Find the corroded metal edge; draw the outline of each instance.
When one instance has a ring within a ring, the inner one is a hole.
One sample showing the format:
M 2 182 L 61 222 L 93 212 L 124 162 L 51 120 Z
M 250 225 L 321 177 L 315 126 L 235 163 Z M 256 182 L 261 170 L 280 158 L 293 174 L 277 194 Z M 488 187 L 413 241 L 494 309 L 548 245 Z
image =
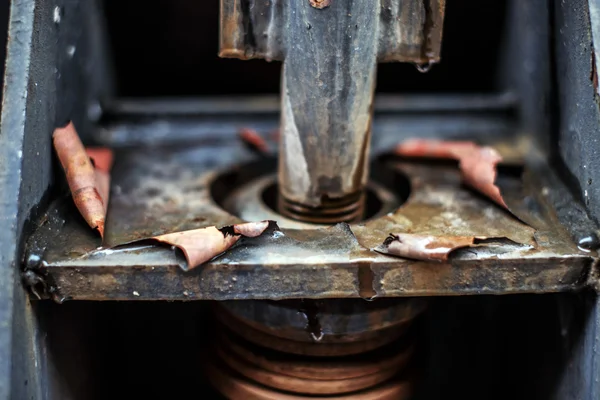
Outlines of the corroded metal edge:
M 412 193 L 407 202 L 397 211 L 360 224 L 341 224 L 325 229 L 302 230 L 284 229 L 253 239 L 242 239 L 231 250 L 193 271 L 183 272 L 181 267 L 186 261 L 177 251 L 145 243 L 113 249 L 97 249 L 101 242 L 77 216 L 68 198 L 47 213 L 36 233 L 29 239 L 25 270 L 39 277 L 47 289 L 43 294 L 56 300 L 203 300 L 310 298 L 432 296 L 476 294 L 542 293 L 577 290 L 590 286 L 597 254 L 579 250 L 561 223 L 546 215 L 553 214 L 552 205 L 522 195 L 518 212 L 534 203 L 534 220 L 541 222 L 533 240 L 532 231 L 507 213 L 464 189 L 454 168 L 393 161 L 394 165 L 412 179 Z M 233 144 L 222 148 L 203 148 L 202 153 L 186 147 L 171 154 L 163 149 L 161 157 L 184 165 L 190 161 L 192 170 L 172 168 L 153 152 L 147 153 L 145 157 L 162 166 L 153 169 L 143 160 L 144 149 L 136 149 L 114 173 L 115 192 L 112 213 L 121 223 L 113 226 L 115 237 L 136 239 L 140 228 L 154 230 L 181 229 L 181 222 L 191 223 L 185 229 L 197 228 L 236 218 L 219 208 L 213 200 L 191 203 L 188 196 L 207 196 L 210 184 L 202 175 L 214 176 L 214 170 L 237 164 L 248 156 Z M 505 236 L 513 242 L 493 239 L 479 247 L 455 251 L 448 264 L 414 261 L 380 254 L 371 250 L 387 237 L 391 228 L 436 235 L 455 233 L 494 237 Z M 531 189 L 538 197 L 543 196 L 546 181 L 532 178 Z M 183 205 L 171 204 L 172 200 L 180 197 Z M 195 221 L 190 215 L 210 216 Z M 156 193 L 156 188 L 164 189 L 162 195 Z M 535 176 L 545 175 L 541 169 Z M 170 199 L 161 200 L 166 193 Z
M 445 0 L 413 0 L 409 1 L 389 0 L 377 0 L 380 4 L 380 17 L 373 25 L 372 30 L 379 31 L 378 62 L 410 62 L 418 64 L 438 63 L 440 59 L 445 7 Z M 286 34 L 289 30 L 289 19 L 287 15 L 290 11 L 288 2 L 280 0 L 259 1 L 253 0 L 221 0 L 220 12 L 219 57 L 226 58 L 236 58 L 245 60 L 260 58 L 283 61 L 286 51 Z M 326 9 L 318 11 L 326 12 Z
M 56 298 L 60 300 L 221 300 L 315 298 L 361 298 L 367 287 L 379 297 L 394 297 L 515 294 L 520 293 L 548 293 L 580 290 L 588 285 L 588 278 L 593 262 L 592 257 L 579 257 L 559 260 L 530 260 L 517 259 L 485 263 L 456 260 L 451 264 L 438 264 L 404 261 L 382 266 L 348 263 L 314 268 L 300 264 L 281 266 L 243 265 L 208 265 L 197 272 L 183 274 L 175 260 L 170 265 L 156 266 L 134 266 L 92 267 L 84 263 L 72 265 L 54 265 L 46 267 L 45 271 L 56 290 Z

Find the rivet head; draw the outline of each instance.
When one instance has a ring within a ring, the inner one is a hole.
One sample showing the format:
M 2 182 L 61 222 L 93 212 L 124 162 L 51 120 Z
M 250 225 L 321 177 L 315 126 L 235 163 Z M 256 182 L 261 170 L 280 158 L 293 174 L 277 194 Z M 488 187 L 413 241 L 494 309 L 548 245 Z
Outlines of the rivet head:
M 42 262 L 42 258 L 37 254 L 29 254 L 25 261 L 25 269 L 29 270 L 33 270 L 39 268 Z

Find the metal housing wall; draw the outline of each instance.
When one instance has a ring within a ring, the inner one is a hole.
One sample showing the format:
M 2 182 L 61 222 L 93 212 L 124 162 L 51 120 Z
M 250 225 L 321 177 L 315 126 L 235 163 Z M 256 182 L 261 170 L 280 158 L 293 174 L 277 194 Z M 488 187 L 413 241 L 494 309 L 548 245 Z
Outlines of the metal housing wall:
M 79 399 L 94 387 L 102 389 L 120 376 L 107 367 L 116 365 L 118 372 L 123 359 L 136 368 L 139 380 L 150 367 L 121 353 L 132 350 L 136 355 L 148 355 L 147 346 L 164 346 L 164 336 L 156 332 L 168 331 L 173 344 L 180 332 L 155 320 L 156 312 L 162 310 L 165 316 L 176 310 L 182 318 L 190 315 L 189 304 L 150 304 L 110 305 L 117 313 L 97 311 L 103 307 L 83 303 L 61 306 L 50 304 L 30 305 L 22 288 L 19 275 L 21 248 L 28 222 L 44 204 L 52 179 L 51 131 L 57 125 L 72 117 L 81 124 L 84 136 L 91 137 L 91 125 L 87 124 L 88 116 L 111 91 L 102 46 L 101 24 L 93 1 L 68 0 L 56 1 L 12 0 L 0 138 L 0 399 Z M 600 353 L 600 307 L 595 293 L 504 298 L 447 298 L 438 300 L 436 311 L 429 323 L 434 336 L 430 338 L 433 360 L 439 367 L 429 375 L 431 399 L 451 393 L 464 398 L 493 397 L 579 399 L 590 400 L 600 398 Z M 600 152 L 597 144 L 599 115 L 594 90 L 593 51 L 587 0 L 539 0 L 528 2 L 512 0 L 516 16 L 520 16 L 516 30 L 525 30 L 532 19 L 522 16 L 537 16 L 553 25 L 550 32 L 540 31 L 543 45 L 528 37 L 521 50 L 506 55 L 523 61 L 515 64 L 508 80 L 523 88 L 523 115 L 538 114 L 524 127 L 538 132 L 543 139 L 552 104 L 546 82 L 550 71 L 528 71 L 529 62 L 545 62 L 554 55 L 556 92 L 550 96 L 555 100 L 556 133 L 547 132 L 547 146 L 561 144 L 555 153 L 561 156 L 592 215 L 600 218 Z M 120 346 L 106 346 L 106 354 L 97 350 L 86 321 L 91 320 L 98 328 L 113 323 L 117 332 L 114 339 Z M 181 357 L 163 359 L 193 362 L 188 369 L 182 363 L 180 371 L 193 371 L 194 359 L 187 356 L 187 346 L 180 344 Z M 145 330 L 156 340 L 140 341 L 138 333 Z M 82 359 L 60 358 L 67 352 L 79 353 Z M 503 356 L 514 363 L 504 362 L 502 370 L 495 361 Z M 180 382 L 193 382 L 193 375 Z M 520 396 L 510 392 L 521 388 Z M 446 342 L 439 340 L 441 331 Z

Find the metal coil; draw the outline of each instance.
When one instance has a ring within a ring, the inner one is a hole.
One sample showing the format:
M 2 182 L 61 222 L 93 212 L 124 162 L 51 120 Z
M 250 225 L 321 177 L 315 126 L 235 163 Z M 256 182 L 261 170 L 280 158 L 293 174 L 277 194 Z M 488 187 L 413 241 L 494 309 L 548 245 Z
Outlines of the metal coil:
M 366 302 L 347 299 L 321 301 L 324 333 L 318 340 L 312 335 L 302 335 L 303 327 L 295 321 L 294 313 L 305 313 L 303 301 L 286 301 L 282 302 L 260 301 L 224 302 L 215 304 L 214 312 L 217 322 L 217 336 L 206 372 L 214 387 L 228 399 L 270 399 L 295 400 L 309 398 L 346 399 L 405 399 L 413 393 L 412 363 L 416 337 L 411 321 L 424 310 L 424 302 L 419 299 L 398 299 L 394 301 L 383 301 L 376 306 Z

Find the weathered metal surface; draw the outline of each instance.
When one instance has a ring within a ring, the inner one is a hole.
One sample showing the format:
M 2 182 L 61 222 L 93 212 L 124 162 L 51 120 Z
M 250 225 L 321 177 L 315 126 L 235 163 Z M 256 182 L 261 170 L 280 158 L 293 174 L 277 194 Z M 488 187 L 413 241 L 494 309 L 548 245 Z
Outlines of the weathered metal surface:
M 230 118 L 236 116 L 277 115 L 280 110 L 280 99 L 275 95 L 253 95 L 249 96 L 214 96 L 183 98 L 120 98 L 112 99 L 103 106 L 103 115 L 110 119 L 121 119 L 134 118 L 138 120 L 146 118 L 157 118 L 184 117 L 188 119 L 203 116 L 210 116 L 214 118 L 221 115 L 225 115 Z M 440 112 L 468 113 L 473 114 L 479 112 L 497 113 L 508 112 L 517 105 L 517 98 L 510 92 L 505 93 L 459 94 L 449 94 L 441 93 L 433 95 L 421 94 L 397 95 L 385 93 L 378 94 L 374 100 L 374 113 L 395 113 L 396 115 L 414 112 L 430 114 Z M 205 136 L 201 134 L 194 138 Z
M 250 160 L 251 155 L 243 149 L 242 142 L 236 145 L 226 147 L 198 146 L 184 150 L 171 151 L 165 148 L 150 149 L 139 153 L 129 152 L 115 155 L 117 160 L 113 169 L 113 184 L 106 226 L 106 244 L 112 246 L 167 233 L 213 226 L 219 227 L 241 222 L 239 218 L 234 217 L 216 206 L 210 192 L 211 182 L 221 169 L 232 164 L 237 160 Z
M 273 205 L 268 204 L 264 199 L 269 195 L 276 195 L 276 175 L 272 174 L 253 180 L 231 192 L 221 205 L 229 212 L 247 221 L 266 220 L 277 220 L 278 227 L 296 229 L 315 229 L 328 227 L 324 224 L 302 222 L 283 216 L 274 209 L 275 200 L 271 198 Z M 367 186 L 367 203 L 376 198 L 380 203 L 380 207 L 376 210 L 370 210 L 364 217 L 369 219 L 383 216 L 393 211 L 400 206 L 405 199 L 399 196 L 374 180 L 371 180 Z M 374 174 L 372 178 L 376 179 L 378 175 Z M 273 161 L 273 170 L 276 165 Z
M 127 100 L 111 102 L 106 105 L 105 122 L 99 126 L 95 138 L 97 142 L 110 147 L 153 146 L 171 146 L 183 143 L 216 143 L 237 140 L 241 128 L 250 128 L 262 133 L 276 131 L 279 127 L 280 100 L 275 96 L 254 96 L 250 97 L 210 97 L 205 99 L 167 100 Z M 390 148 L 406 137 L 475 139 L 513 136 L 515 131 L 514 113 L 517 99 L 509 93 L 485 95 L 480 94 L 452 95 L 417 95 L 399 96 L 379 94 L 375 97 L 371 148 L 374 153 Z
M 600 95 L 600 91 L 598 83 L 598 73 L 600 70 L 600 57 L 596 55 L 596 49 L 600 47 L 600 0 L 588 0 L 589 13 L 592 39 L 592 50 L 591 48 L 592 57 L 591 61 L 592 65 L 590 76 L 596 95 Z
M 284 50 L 285 31 L 283 27 L 289 2 L 278 0 L 265 1 L 245 0 L 221 0 L 220 17 L 220 57 L 231 57 L 244 59 L 259 58 L 264 58 L 268 60 L 281 60 Z
M 334 2 L 326 9 L 315 11 L 307 1 L 289 2 L 290 15 L 286 23 L 288 30 L 284 68 L 282 75 L 281 138 L 279 153 L 278 185 L 282 201 L 279 208 L 282 213 L 293 217 L 300 213 L 289 212 L 290 204 L 297 204 L 300 208 L 337 207 L 329 203 L 340 201 L 345 205 L 349 203 L 361 212 L 364 201 L 363 190 L 367 180 L 371 129 L 372 104 L 376 78 L 378 39 L 377 27 L 379 19 L 380 5 L 377 1 Z M 357 220 L 355 211 L 349 219 L 341 219 L 336 222 Z
M 2 45 L 6 44 L 6 59 L 2 58 L 0 62 L 5 63 L 0 124 L 0 375 L 0 400 L 31 398 L 41 399 L 52 390 L 50 379 L 45 376 L 45 363 L 40 353 L 46 349 L 38 327 L 34 308 L 29 302 L 21 281 L 19 270 L 25 237 L 28 233 L 28 219 L 37 217 L 46 197 L 48 187 L 51 181 L 50 137 L 57 109 L 67 105 L 63 98 L 56 98 L 57 25 L 53 24 L 51 14 L 53 3 L 30 0 L 20 0 L 4 3 L 0 6 L 3 19 L 0 29 L 7 27 L 5 17 L 9 17 L 8 30 L 2 33 Z
M 582 0 L 574 0 L 567 2 L 553 2 L 553 11 L 555 27 L 553 33 L 556 38 L 554 42 L 555 66 L 557 84 L 555 90 L 556 108 L 552 114 L 557 132 L 554 143 L 560 143 L 553 148 L 555 158 L 565 173 L 570 175 L 571 187 L 575 190 L 592 217 L 596 222 L 600 221 L 600 187 L 597 183 L 596 171 L 600 170 L 600 154 L 597 150 L 600 142 L 597 132 L 600 119 L 600 110 L 594 76 L 598 72 L 594 70 L 596 57 L 593 40 L 597 22 L 590 23 L 595 17 L 597 5 L 590 1 Z M 597 43 L 595 49 L 599 48 Z
M 100 238 L 87 229 L 68 198 L 54 206 L 28 244 L 28 268 L 45 279 L 54 299 L 108 299 L 131 300 L 168 299 L 259 299 L 405 296 L 550 292 L 575 290 L 586 287 L 596 254 L 580 250 L 554 217 L 548 202 L 541 198 L 545 182 L 542 168 L 520 190 L 518 185 L 505 185 L 520 209 L 535 217 L 536 233 L 504 210 L 460 185 L 460 174 L 454 165 L 434 165 L 392 160 L 390 165 L 410 178 L 411 194 L 406 203 L 395 212 L 362 224 L 350 225 L 342 224 L 325 229 L 299 230 L 287 229 L 257 238 L 240 240 L 230 251 L 193 271 L 181 272 L 182 255 L 168 248 L 143 243 L 114 249 L 99 249 Z M 181 149 L 139 149 L 119 154 L 113 172 L 112 200 L 108 214 L 107 237 L 114 244 L 190 227 L 227 225 L 240 220 L 216 206 L 218 200 L 208 197 L 208 184 L 215 175 L 214 169 L 231 167 L 234 172 L 225 179 L 213 180 L 211 186 L 221 197 L 228 194 L 226 188 L 214 188 L 229 183 L 229 190 L 248 179 L 257 179 L 263 171 L 240 162 L 253 156 L 239 144 L 233 143 L 227 147 L 192 147 Z M 456 251 L 447 264 L 420 262 L 383 255 L 370 250 L 395 231 L 422 233 L 505 237 L 513 241 L 490 242 L 481 247 Z
M 445 2 L 441 0 L 414 0 L 352 1 L 314 2 L 304 1 L 286 2 L 230 1 L 222 0 L 221 5 L 221 56 L 246 59 L 257 57 L 284 59 L 282 90 L 278 187 L 280 193 L 278 209 L 283 214 L 294 219 L 311 222 L 354 222 L 360 220 L 364 211 L 364 187 L 367 182 L 373 102 L 378 61 L 410 61 L 419 65 L 429 65 L 439 60 Z
M 381 0 L 380 28 L 379 61 L 384 62 L 398 61 L 403 62 L 412 62 L 422 65 L 426 65 L 439 62 L 441 52 L 443 23 L 446 0 L 418 0 L 414 1 L 392 0 Z
M 318 12 L 326 13 L 331 20 L 333 12 L 341 12 L 338 2 L 344 7 L 350 2 L 342 1 L 331 1 L 326 8 L 313 8 L 309 0 L 294 2 L 278 0 L 261 1 L 255 0 L 221 0 L 220 31 L 220 57 L 231 57 L 243 59 L 262 58 L 269 60 L 281 60 L 286 56 L 290 44 L 289 39 L 294 40 L 299 32 L 290 29 L 296 8 L 301 5 L 305 16 L 309 12 L 316 16 Z M 372 1 L 355 1 L 358 7 L 372 3 L 378 11 L 376 17 L 367 28 L 373 31 L 377 37 L 376 49 L 379 61 L 386 62 L 391 61 L 412 62 L 418 64 L 426 64 L 439 61 L 441 46 L 445 4 L 445 0 L 384 0 Z M 319 35 L 318 40 L 322 43 L 332 38 Z M 307 25 L 303 27 L 307 32 L 313 28 Z

